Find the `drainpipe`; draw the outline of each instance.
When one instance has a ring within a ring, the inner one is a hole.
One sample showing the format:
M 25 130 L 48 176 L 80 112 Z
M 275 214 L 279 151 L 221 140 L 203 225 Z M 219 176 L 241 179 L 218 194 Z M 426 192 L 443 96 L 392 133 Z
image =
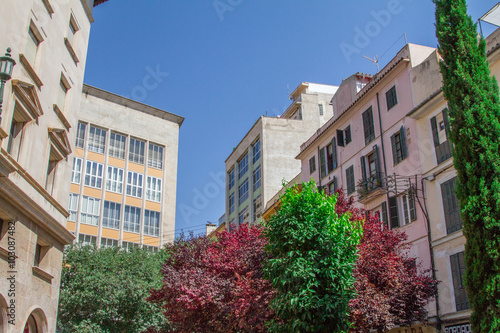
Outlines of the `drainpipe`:
M 319 144 L 317 148 L 318 156 L 318 167 L 319 183 L 318 188 L 322 186 L 322 182 L 321 169 L 321 160 Z
M 383 133 L 380 104 L 379 98 L 379 94 L 377 91 L 376 96 L 377 100 L 377 104 L 379 123 L 380 132 L 381 140 L 381 144 L 382 156 L 384 168 L 385 180 L 387 184 L 387 175 L 388 177 L 387 170 L 386 159 L 384 142 Z M 387 228 L 391 227 L 390 226 L 390 209 L 391 208 L 387 207 L 388 211 L 387 217 L 388 215 Z M 388 190 L 386 194 L 387 202 L 389 205 L 389 194 Z

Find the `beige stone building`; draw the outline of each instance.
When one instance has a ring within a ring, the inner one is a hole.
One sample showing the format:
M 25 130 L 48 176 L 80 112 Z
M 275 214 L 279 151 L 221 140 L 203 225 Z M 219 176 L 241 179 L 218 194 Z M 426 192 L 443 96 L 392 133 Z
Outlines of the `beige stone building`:
M 75 139 L 77 127 L 74 111 L 80 104 L 90 28 L 92 21 L 93 0 L 18 0 L 2 2 L 0 15 L 0 51 L 12 47 L 12 57 L 16 62 L 11 79 L 5 83 L 0 128 L 0 276 L 0 332 L 55 332 L 63 247 L 75 238 L 66 228 L 71 163 L 72 143 Z
M 175 232 L 175 214 L 178 146 L 179 129 L 184 118 L 156 108 L 86 85 L 84 85 L 81 106 L 77 114 L 78 122 L 74 153 L 72 160 L 72 173 L 66 180 L 71 183 L 68 209 L 70 214 L 68 220 L 67 228 L 75 234 L 78 242 L 103 246 L 142 247 L 155 251 L 164 243 L 173 241 Z
M 289 97 L 293 101 L 281 117 L 260 117 L 225 161 L 227 174 L 226 183 L 226 224 L 252 223 L 260 219 L 266 204 L 282 187 L 282 180 L 290 181 L 300 172 L 301 164 L 294 158 L 299 152 L 300 144 L 310 136 L 333 115 L 332 107 L 328 104 L 338 87 L 334 86 L 303 82 L 295 89 Z

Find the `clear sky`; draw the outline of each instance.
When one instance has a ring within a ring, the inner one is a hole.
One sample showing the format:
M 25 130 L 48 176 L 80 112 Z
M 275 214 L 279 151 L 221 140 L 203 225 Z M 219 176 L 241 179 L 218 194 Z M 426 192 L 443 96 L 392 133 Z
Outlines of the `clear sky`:
M 176 233 L 192 230 L 196 233 L 204 233 L 206 221 L 217 221 L 225 210 L 223 178 L 226 158 L 260 116 L 265 114 L 272 116 L 281 114 L 289 105 L 288 91 L 292 91 L 302 82 L 310 82 L 339 85 L 343 79 L 356 72 L 376 73 L 376 66 L 361 55 L 371 57 L 380 56 L 380 69 L 404 46 L 403 32 L 407 34 L 407 42 L 435 47 L 437 43 L 434 28 L 434 4 L 429 0 L 355 0 L 302 0 L 203 0 L 110 0 L 94 9 L 95 21 L 92 25 L 85 77 L 86 83 L 185 117 L 180 133 L 177 194 Z M 469 1 L 469 12 L 475 21 L 496 4 L 494 0 Z M 485 36 L 494 29 L 487 24 L 482 23 Z M 154 79 L 143 83 L 148 74 Z

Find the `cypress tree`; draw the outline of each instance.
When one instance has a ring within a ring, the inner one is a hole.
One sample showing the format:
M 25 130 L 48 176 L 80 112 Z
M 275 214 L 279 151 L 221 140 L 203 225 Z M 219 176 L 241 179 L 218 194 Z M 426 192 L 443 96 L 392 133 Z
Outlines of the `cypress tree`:
M 478 42 L 477 26 L 467 14 L 466 0 L 434 0 L 436 7 L 436 33 L 439 43 L 439 51 L 443 59 L 441 63 L 441 71 L 443 78 L 443 93 L 449 104 L 450 139 L 454 146 L 453 157 L 458 176 L 457 189 L 466 240 L 465 254 L 466 266 L 465 283 L 472 310 L 471 321 L 473 332 L 500 332 L 500 147 L 500 112 L 498 82 L 491 76 L 485 50 L 487 44 L 481 37 Z

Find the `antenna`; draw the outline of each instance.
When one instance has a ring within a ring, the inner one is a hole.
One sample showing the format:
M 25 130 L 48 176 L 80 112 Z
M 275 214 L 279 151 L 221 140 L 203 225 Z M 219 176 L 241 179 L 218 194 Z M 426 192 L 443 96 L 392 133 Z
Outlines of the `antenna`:
M 364 55 L 361 55 L 365 58 L 371 61 L 376 64 L 377 70 L 377 74 L 379 71 L 379 59 L 377 55 L 376 55 L 374 59 L 372 59 Z
M 290 96 L 290 91 L 289 84 L 287 84 L 287 96 Z

